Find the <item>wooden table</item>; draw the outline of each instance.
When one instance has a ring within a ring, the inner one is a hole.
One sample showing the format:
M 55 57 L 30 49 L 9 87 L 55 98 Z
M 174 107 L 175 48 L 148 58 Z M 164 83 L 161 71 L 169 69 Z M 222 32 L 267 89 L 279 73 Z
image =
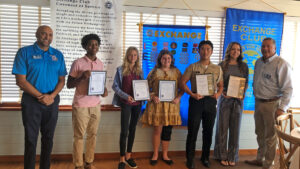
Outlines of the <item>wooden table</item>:
M 290 169 L 299 169 L 300 167 L 300 149 L 298 146 L 298 148 L 291 159 Z M 294 128 L 291 132 L 291 136 L 295 137 L 300 138 L 300 127 L 296 127 L 298 128 Z
M 291 135 L 294 137 L 300 138 L 300 127 L 296 127 L 298 128 L 294 128 L 291 132 Z

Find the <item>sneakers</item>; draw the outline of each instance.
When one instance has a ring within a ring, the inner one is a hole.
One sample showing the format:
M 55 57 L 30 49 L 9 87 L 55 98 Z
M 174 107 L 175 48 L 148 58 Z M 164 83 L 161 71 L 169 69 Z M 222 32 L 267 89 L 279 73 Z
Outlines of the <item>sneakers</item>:
M 125 163 L 123 162 L 119 162 L 118 167 L 118 169 L 125 169 Z
M 137 164 L 135 162 L 133 158 L 129 158 L 131 159 L 125 160 L 127 164 L 130 168 L 137 168 Z

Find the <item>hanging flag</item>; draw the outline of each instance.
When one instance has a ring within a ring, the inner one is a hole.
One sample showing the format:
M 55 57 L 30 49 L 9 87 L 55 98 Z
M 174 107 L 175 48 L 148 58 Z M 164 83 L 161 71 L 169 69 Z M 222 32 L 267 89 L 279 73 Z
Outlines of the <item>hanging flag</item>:
M 253 87 L 252 85 L 253 81 L 254 67 L 256 60 L 262 56 L 261 51 L 261 44 L 264 38 L 269 37 L 273 38 L 276 42 L 276 51 L 279 56 L 280 52 L 281 44 L 283 28 L 284 14 L 282 13 L 265 12 L 228 8 L 226 11 L 226 26 L 225 30 L 224 51 L 224 56 L 227 47 L 229 43 L 234 42 L 239 42 L 241 45 L 243 50 L 244 60 L 248 65 L 249 69 L 249 83 L 248 88 L 246 92 L 246 97 L 244 101 L 244 112 L 248 113 L 254 111 L 255 99 L 253 93 Z
M 205 40 L 205 26 L 190 26 L 168 25 L 151 25 L 143 24 L 143 55 L 142 61 L 144 76 L 146 77 L 156 64 L 158 54 L 162 49 L 166 49 L 170 51 L 175 59 L 175 65 L 181 72 L 183 74 L 186 68 L 191 64 L 196 62 L 200 60 L 200 57 L 198 53 L 198 45 L 200 41 Z M 180 110 L 183 125 L 187 126 L 188 108 L 188 95 L 184 94 L 181 99 Z

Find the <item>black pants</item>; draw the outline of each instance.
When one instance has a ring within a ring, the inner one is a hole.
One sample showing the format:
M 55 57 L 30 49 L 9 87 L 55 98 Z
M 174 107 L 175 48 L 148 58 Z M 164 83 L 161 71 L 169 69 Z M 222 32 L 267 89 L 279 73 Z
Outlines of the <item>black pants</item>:
M 136 106 L 133 106 L 122 103 L 121 106 L 121 125 L 120 142 L 120 156 L 125 156 L 126 142 L 127 142 L 127 152 L 132 152 L 133 142 L 134 142 L 135 134 L 136 127 L 141 109 L 141 107 L 140 105 Z M 128 136 L 128 140 L 127 141 L 127 136 Z
M 203 121 L 202 127 L 203 127 L 202 137 L 203 141 L 202 150 L 202 155 L 201 159 L 209 159 L 210 147 L 211 147 L 212 139 L 213 128 L 215 120 L 216 112 L 216 103 L 217 103 L 216 99 L 215 99 L 211 97 L 203 97 L 205 98 L 198 100 L 193 99 L 195 98 L 190 97 L 189 101 L 188 122 L 188 133 L 186 143 L 186 157 L 189 161 L 190 160 L 194 159 L 195 153 L 195 149 L 197 138 L 198 131 L 200 126 L 201 120 Z
M 28 94 L 23 93 L 21 104 L 22 108 L 22 118 L 25 131 L 25 141 L 24 164 L 24 169 L 35 169 L 36 148 L 39 131 L 41 132 L 41 144 L 40 165 L 40 169 L 50 169 L 50 157 L 53 145 L 53 138 L 58 116 L 58 106 L 60 99 L 58 94 L 55 98 L 54 103 L 48 106 L 42 104 L 34 97 Z

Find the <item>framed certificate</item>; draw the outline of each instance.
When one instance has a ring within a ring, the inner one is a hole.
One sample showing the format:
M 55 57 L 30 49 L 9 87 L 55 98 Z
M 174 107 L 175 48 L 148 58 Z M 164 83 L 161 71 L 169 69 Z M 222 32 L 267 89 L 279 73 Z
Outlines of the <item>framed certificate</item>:
M 165 102 L 172 102 L 170 101 L 174 100 L 175 96 L 176 81 L 172 80 L 168 81 L 169 80 L 160 80 L 159 83 L 159 100 Z
M 89 80 L 88 95 L 100 95 L 104 94 L 105 89 L 106 77 L 106 71 L 92 71 Z
M 201 95 L 202 96 L 209 96 L 214 95 L 215 91 L 214 86 L 214 79 L 213 74 L 197 74 L 196 77 L 196 85 L 197 93 Z
M 239 77 L 235 76 L 230 76 L 229 79 L 229 81 L 227 89 L 227 96 L 228 96 L 236 98 L 241 98 L 239 99 L 243 98 L 245 89 L 246 79 L 246 78 Z
M 149 100 L 150 98 L 148 82 L 147 80 L 133 80 L 132 82 L 133 90 L 134 100 L 139 101 L 145 100 Z

